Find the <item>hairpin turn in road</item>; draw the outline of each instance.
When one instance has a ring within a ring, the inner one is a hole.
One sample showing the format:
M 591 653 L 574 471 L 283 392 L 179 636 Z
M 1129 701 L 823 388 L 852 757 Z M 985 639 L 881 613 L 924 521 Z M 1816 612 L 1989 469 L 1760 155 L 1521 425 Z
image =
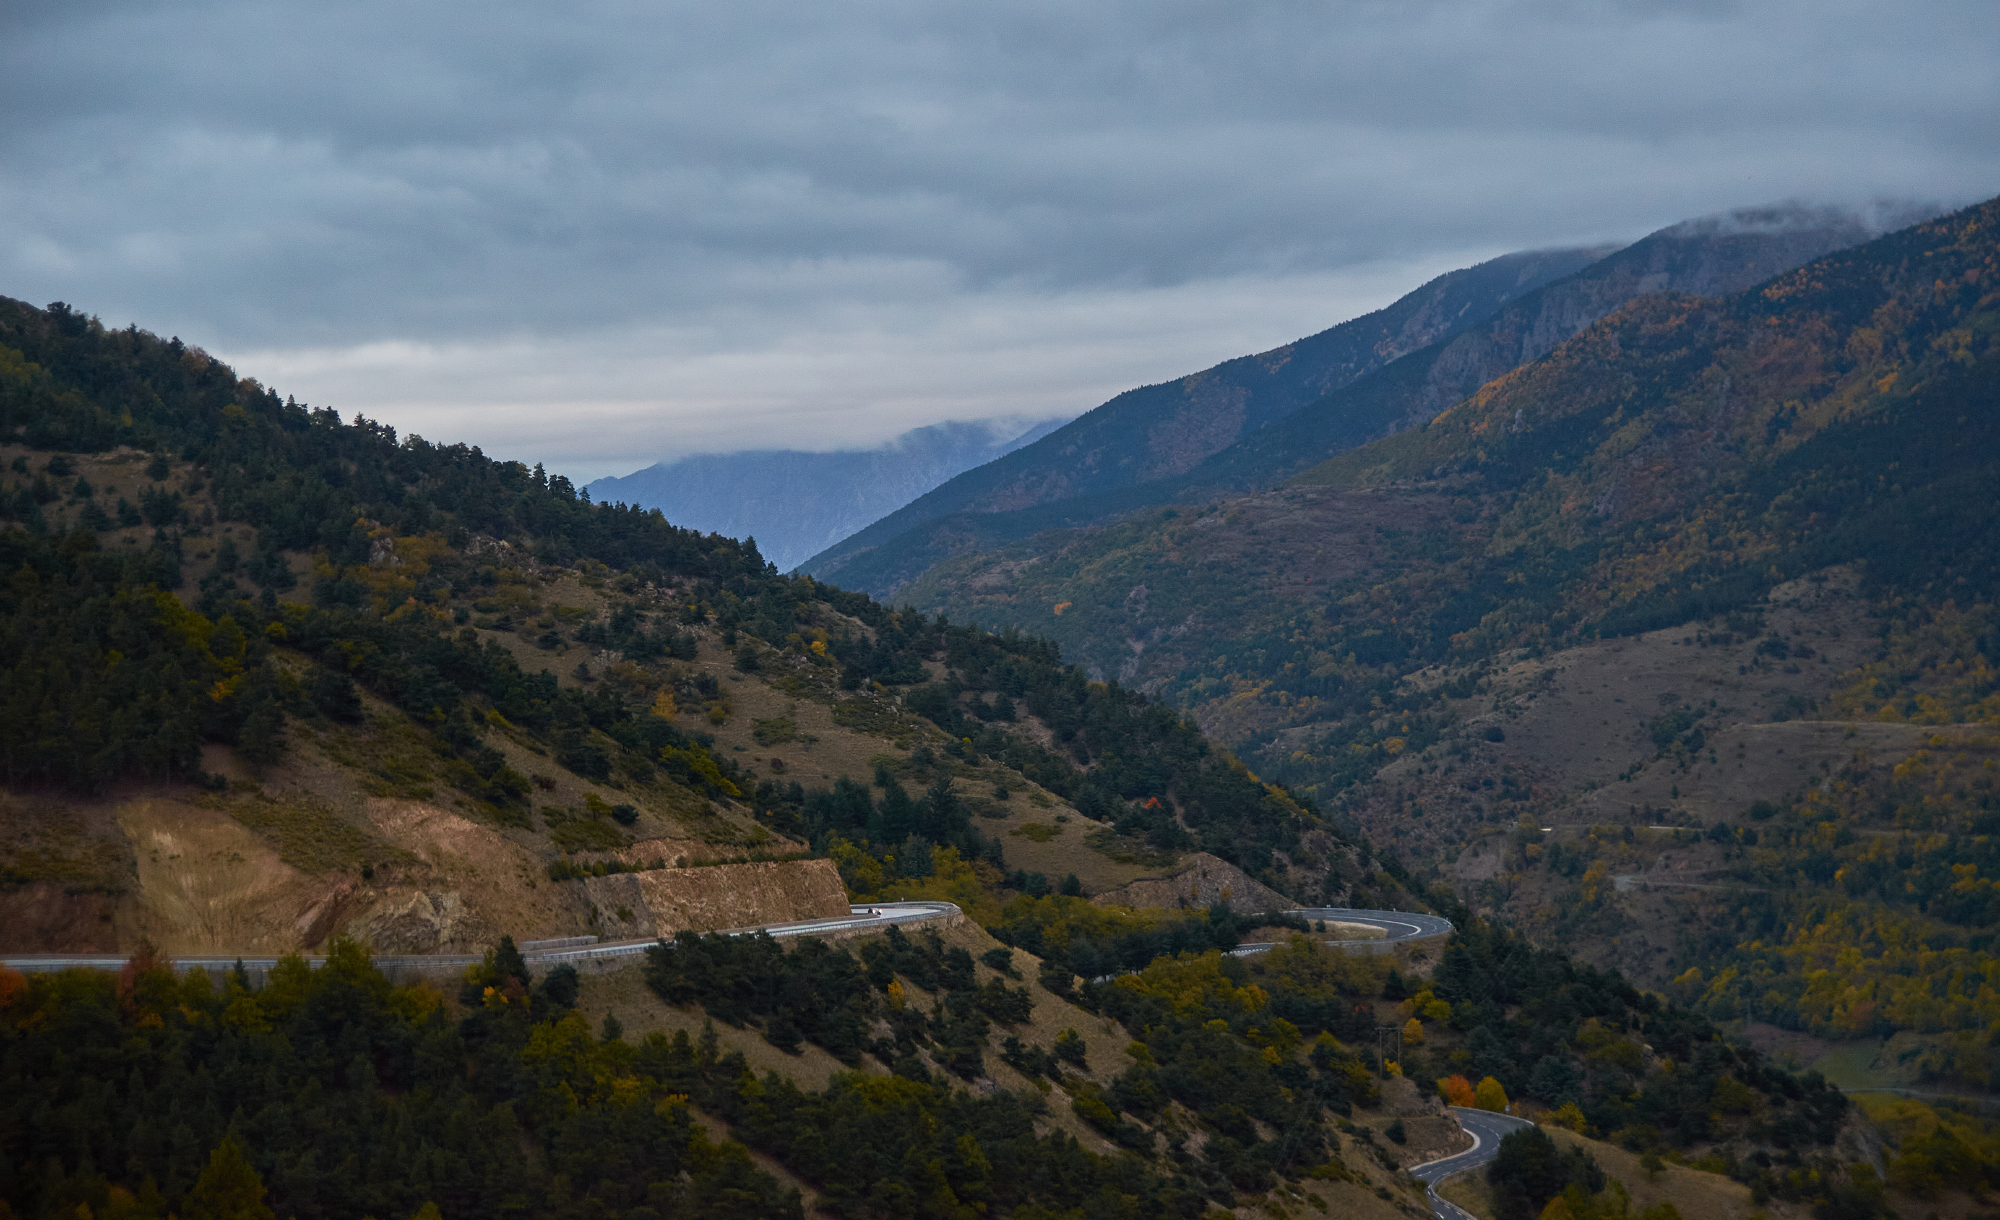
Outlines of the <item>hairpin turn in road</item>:
M 1425 1183 L 1429 1201 L 1438 1220 L 1475 1220 L 1467 1212 L 1439 1196 L 1435 1187 L 1445 1179 L 1490 1163 L 1498 1155 L 1500 1140 L 1510 1132 L 1533 1126 L 1528 1120 L 1501 1113 L 1466 1107 L 1450 1106 L 1450 1111 L 1474 1140 L 1474 1146 L 1466 1151 L 1413 1167 L 1409 1171 L 1412 1176 Z
M 1323 943 L 1346 946 L 1383 946 L 1450 935 L 1455 929 L 1451 922 L 1439 916 L 1410 912 L 1333 908 L 1300 908 L 1280 913 L 1307 920 L 1381 929 L 1382 937 L 1354 938 L 1322 937 Z M 1267 951 L 1275 946 L 1271 943 L 1254 943 L 1240 946 L 1232 952 L 1237 956 L 1246 956 Z

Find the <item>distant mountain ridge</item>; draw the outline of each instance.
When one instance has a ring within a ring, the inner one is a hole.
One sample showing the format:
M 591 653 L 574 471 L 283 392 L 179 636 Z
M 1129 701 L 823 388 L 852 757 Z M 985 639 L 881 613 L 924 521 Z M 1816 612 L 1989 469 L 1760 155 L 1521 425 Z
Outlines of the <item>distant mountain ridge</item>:
M 1746 209 L 1680 223 L 1663 229 L 1586 269 L 1504 306 L 1483 324 L 1386 367 L 1379 376 L 1312 404 L 1267 433 L 1249 437 L 1188 476 L 1195 487 L 1234 491 L 1273 486 L 1301 470 L 1369 441 L 1428 421 L 1499 376 L 1541 358 L 1591 324 L 1640 297 L 1669 292 L 1705 297 L 1727 296 L 1838 250 L 1849 248 L 1934 214 L 1923 209 L 1879 210 L 1866 215 L 1841 209 L 1788 206 Z
M 1648 293 L 1428 421 L 1334 457 L 1281 486 L 1205 505 L 1136 512 L 1114 524 L 949 559 L 903 591 L 911 605 L 962 622 L 1047 632 L 1078 664 L 1183 705 L 1230 747 L 1252 757 L 1271 739 L 1310 741 L 1259 760 L 1261 772 L 1326 796 L 1351 780 L 1348 744 L 1384 741 L 1434 698 L 1427 693 L 1392 724 L 1376 724 L 1370 684 L 1432 665 L 1479 667 L 1511 647 L 1566 647 L 1743 611 L 1780 583 L 1840 564 L 1859 564 L 1867 588 L 1969 603 L 1991 597 L 2000 532 L 1988 510 L 2000 481 L 1993 436 L 2000 333 L 2000 199 L 1842 251 L 1724 297 Z
M 1015 420 L 951 421 L 911 430 L 874 449 L 845 451 L 755 450 L 722 455 L 695 455 L 649 467 L 626 476 L 601 478 L 587 487 L 599 502 L 622 501 L 660 510 L 676 524 L 737 539 L 755 537 L 761 553 L 784 571 L 962 471 L 990 462 L 1061 427 L 1062 419 L 1027 426 Z
M 986 467 L 967 474 L 803 565 L 815 575 L 886 597 L 950 556 L 1003 547 L 1045 531 L 1098 525 L 1139 508 L 1170 503 L 1199 503 L 1275 485 L 1313 464 L 1433 417 L 1492 379 L 1546 354 L 1585 327 L 1634 299 L 1665 291 L 1707 296 L 1733 293 L 1831 252 L 1865 242 L 1890 224 L 1912 223 L 1931 214 L 1923 206 L 1883 207 L 1866 215 L 1841 209 L 1788 206 L 1746 209 L 1669 226 L 1626 248 L 1500 301 L 1485 317 L 1467 320 L 1427 346 L 1399 355 L 1233 442 L 1177 475 L 1011 511 L 954 510 L 949 516 L 921 520 L 922 506 L 944 502 L 954 487 L 991 477 Z M 1064 435 L 1060 431 L 1041 443 L 1046 447 Z
M 828 580 L 842 572 L 847 558 L 930 522 L 958 513 L 1006 513 L 1106 493 L 1182 474 L 1231 444 L 1390 362 L 1477 324 L 1505 303 L 1616 251 L 1617 246 L 1518 252 L 1437 277 L 1386 307 L 1270 351 L 1236 358 L 1180 379 L 1127 391 L 1037 441 L 984 466 L 968 470 L 806 561 L 802 568 Z
M 949 558 L 897 592 L 898 601 L 957 623 L 1046 634 L 1095 677 L 1177 706 L 1258 773 L 1396 852 L 1413 874 L 1439 876 L 1479 909 L 1706 1011 L 1853 1038 L 1947 1031 L 1928 1078 L 1989 1086 L 1988 1014 L 1949 993 L 1952 977 L 1996 969 L 1989 937 L 2000 907 L 1948 904 L 1943 888 L 1985 899 L 2000 864 L 1970 848 L 1992 829 L 2000 690 L 2000 327 L 2000 198 L 1832 253 L 1730 295 L 1644 294 L 1428 420 L 1337 455 L 1274 488 L 1133 512 L 1112 523 Z M 1885 927 L 1925 951 L 1899 960 L 1878 948 Z M 1891 849 L 1908 842 L 1937 844 L 1936 863 Z M 1877 997 L 1844 1025 L 1855 995 Z

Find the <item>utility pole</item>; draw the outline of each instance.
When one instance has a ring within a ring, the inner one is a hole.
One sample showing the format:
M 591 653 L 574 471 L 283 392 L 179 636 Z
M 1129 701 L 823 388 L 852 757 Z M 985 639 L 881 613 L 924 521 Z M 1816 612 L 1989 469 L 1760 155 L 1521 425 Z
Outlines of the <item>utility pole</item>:
M 1400 1064 L 1403 1052 L 1401 1027 L 1394 1025 L 1377 1025 L 1375 1029 L 1378 1055 L 1378 1075 L 1386 1075 L 1386 1064 L 1387 1060 L 1386 1045 L 1393 1039 L 1395 1054 L 1395 1061 Z

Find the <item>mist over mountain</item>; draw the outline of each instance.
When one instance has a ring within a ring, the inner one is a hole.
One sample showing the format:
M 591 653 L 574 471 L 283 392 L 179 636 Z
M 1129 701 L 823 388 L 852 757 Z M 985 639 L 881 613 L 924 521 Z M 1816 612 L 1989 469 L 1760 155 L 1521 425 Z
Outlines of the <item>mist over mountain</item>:
M 1169 694 L 1215 721 L 1206 699 L 1243 711 L 1242 686 L 1212 682 L 1212 661 L 1249 673 L 1274 665 L 1294 702 L 1275 701 L 1259 727 L 1323 717 L 1326 681 L 1285 667 L 1297 647 L 1285 629 L 1248 647 L 1263 615 L 1340 627 L 1325 652 L 1363 664 L 1439 662 L 1505 618 L 1528 639 L 1537 631 L 1589 638 L 1671 625 L 1752 600 L 1822 547 L 1817 563 L 1868 561 L 1879 574 L 1917 561 L 1971 582 L 1985 577 L 1960 569 L 1978 527 L 1911 528 L 1895 545 L 1855 543 L 1845 532 L 1880 505 L 1841 505 L 1830 487 L 1835 457 L 1805 458 L 1837 443 L 1856 489 L 1886 477 L 1922 428 L 1941 427 L 1925 444 L 1981 461 L 1965 389 L 1916 391 L 1917 369 L 1971 370 L 1993 312 L 1976 279 L 1949 292 L 1931 287 L 1936 276 L 1983 276 L 1992 238 L 1982 228 L 2000 206 L 1989 204 L 1828 256 L 1723 297 L 1664 292 L 1638 297 L 1540 358 L 1496 378 L 1428 422 L 1351 449 L 1275 488 L 1132 514 L 1111 527 L 1045 535 L 1004 551 L 955 557 L 903 591 L 913 605 L 960 620 L 1046 631 L 1076 660 L 1106 677 Z M 1811 528 L 1788 533 L 1728 500 L 1769 478 L 1764 499 L 1827 497 Z M 1402 565 L 1434 574 L 1401 611 L 1384 608 L 1380 573 Z M 1919 517 L 1977 497 L 1963 489 L 1931 495 Z M 1336 614 L 1326 601 L 1350 579 L 1357 603 Z M 1891 404 L 1907 418 L 1899 440 L 1883 435 Z M 1407 555 L 1378 536 L 1401 530 L 1413 538 Z M 1472 591 L 1472 571 L 1492 568 L 1495 584 Z M 1936 354 L 1956 343 L 1972 353 L 1958 363 Z M 1538 584 L 1528 554 L 1551 566 Z M 1416 619 L 1437 620 L 1419 644 Z M 1899 489 L 1918 478 L 1899 470 Z
M 581 495 L 566 477 L 297 402 L 177 340 L 0 298 L 0 946 L 0 1148 L 0 1215 L 200 1216 L 225 1196 L 255 1215 L 806 1215 L 800 1183 L 841 1215 L 963 1214 L 1207 1216 L 1222 1208 L 1388 1217 L 1413 1165 L 1468 1139 L 1431 1099 L 1517 1110 L 1580 1178 L 1526 1183 L 1504 1146 L 1487 1174 L 1500 1217 L 1671 1218 L 1641 1193 L 1664 1177 L 1691 1214 L 1886 1220 L 2000 1181 L 2000 1131 L 1946 1106 L 1998 1094 L 2000 608 L 2000 200 L 1832 254 L 1725 296 L 1648 289 L 1449 406 L 1272 486 L 1308 449 L 1251 471 L 1265 485 L 938 564 L 887 605 L 771 566 L 754 547 Z M 1637 285 L 1740 275 L 1714 244 L 1814 234 L 1716 232 L 1612 257 L 1584 292 L 1515 301 L 1366 398 L 1337 391 L 1307 408 L 1351 428 L 1451 385 L 1453 350 L 1505 361 L 1540 344 L 1538 324 Z M 1321 941 L 1379 909 L 1438 913 L 1435 933 L 1355 956 Z M 883 480 L 953 439 L 949 429 L 852 459 L 854 480 Z M 695 935 L 820 917 L 851 941 Z M 369 953 L 432 959 L 458 986 L 396 985 Z M 247 948 L 268 955 L 215 979 L 167 964 Z M 774 474 L 741 456 L 711 460 L 724 495 Z M 1822 1074 L 1843 1067 L 1870 1090 L 1926 1086 L 1873 1109 Z M 539 940 L 598 954 L 588 974 L 522 952 Z M 916 936 L 848 915 L 914 899 Z M 81 1096 L 92 1121 L 71 1131 L 38 1117 Z M 1368 1040 L 1396 1030 L 1399 1058 L 1367 1057 Z
M 1049 419 L 1025 428 L 1019 419 L 947 422 L 913 429 L 874 449 L 824 452 L 779 449 L 692 456 L 654 465 L 626 476 L 603 478 L 587 486 L 599 502 L 621 501 L 661 510 L 675 524 L 739 539 L 754 536 L 762 554 L 784 571 L 965 470 L 987 463 L 1047 435 L 1065 421 Z
M 1777 1054 L 1796 1030 L 1828 1042 L 1798 1055 L 1820 1070 L 1854 1055 L 1856 1088 L 1923 1088 L 1987 1101 L 2000 1086 L 2000 1058 L 1987 1035 L 2000 1004 L 1962 980 L 1997 972 L 1993 777 L 2000 764 L 2000 529 L 1990 508 L 2000 493 L 2000 199 L 1843 249 L 1732 294 L 1646 293 L 1424 422 L 1348 450 L 1273 488 L 1134 512 L 1113 523 L 945 560 L 896 595 L 949 621 L 1047 634 L 1094 675 L 1184 708 L 1223 748 L 1494 918 L 1743 1030 L 1744 1039 Z M 1900 1061 L 1868 1058 L 1883 1044 L 1909 1047 Z
M 1127 391 L 1037 441 L 951 479 L 807 561 L 804 568 L 826 579 L 845 568 L 849 558 L 891 541 L 906 531 L 957 513 L 1002 514 L 1107 493 L 1181 474 L 1245 436 L 1398 358 L 1474 326 L 1506 302 L 1610 254 L 1617 246 L 1519 252 L 1440 276 L 1383 308 L 1278 348 L 1234 359 L 1179 379 Z
M 816 575 L 885 596 L 948 557 L 1004 546 L 1046 531 L 1099 525 L 1138 508 L 1169 503 L 1200 503 L 1275 485 L 1307 467 L 1379 437 L 1425 422 L 1491 380 L 1546 354 L 1587 326 L 1637 298 L 1667 292 L 1717 295 L 1735 292 L 1823 256 L 1935 214 L 1938 208 L 1919 204 L 1879 204 L 1865 210 L 1789 204 L 1745 209 L 1671 225 L 1632 245 L 1493 299 L 1482 316 L 1461 315 L 1425 346 L 1384 350 L 1384 358 L 1290 410 L 1266 414 L 1261 426 L 1240 428 L 1237 438 L 1173 472 L 1119 486 L 1097 484 L 1065 497 L 1011 505 L 996 497 L 952 505 L 954 489 L 990 479 L 1004 464 L 972 471 L 805 564 Z M 1381 312 L 1392 314 L 1434 290 L 1439 280 Z M 1508 261 L 1504 259 L 1452 274 L 1468 278 Z M 1333 331 L 1376 324 L 1374 314 Z M 1039 452 L 1059 443 L 1066 428 L 1045 439 Z M 1060 469 L 1043 482 L 1061 482 Z

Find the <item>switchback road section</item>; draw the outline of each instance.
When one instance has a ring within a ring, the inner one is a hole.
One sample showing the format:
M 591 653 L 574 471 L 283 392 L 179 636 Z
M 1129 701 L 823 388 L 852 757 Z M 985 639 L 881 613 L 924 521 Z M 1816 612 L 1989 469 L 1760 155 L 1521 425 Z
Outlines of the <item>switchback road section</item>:
M 1455 929 L 1451 922 L 1439 916 L 1409 912 L 1330 908 L 1308 908 L 1285 911 L 1281 913 L 1308 920 L 1381 929 L 1383 936 L 1360 939 L 1323 938 L 1325 943 L 1351 949 L 1387 950 L 1397 944 L 1449 935 Z M 1246 956 L 1267 951 L 1275 946 L 1269 943 L 1244 944 L 1232 952 L 1237 956 Z
M 1488 1164 L 1497 1156 L 1501 1139 L 1510 1132 L 1535 1125 L 1527 1120 L 1504 1114 L 1474 1108 L 1451 1106 L 1449 1110 L 1474 1140 L 1474 1146 L 1467 1151 L 1412 1167 L 1408 1172 L 1426 1185 L 1428 1198 L 1438 1220 L 1475 1220 L 1467 1212 L 1441 1197 L 1435 1188 L 1447 1178 Z
M 961 909 L 949 902 L 895 902 L 852 906 L 847 916 L 725 930 L 729 936 L 750 936 L 763 933 L 779 938 L 858 932 L 898 925 L 918 924 L 958 917 Z M 638 955 L 661 942 L 652 938 L 603 942 L 591 937 L 522 942 L 523 959 L 532 964 L 587 963 Z M 32 954 L 0 957 L 0 964 L 24 972 L 80 968 L 119 969 L 128 955 L 74 955 Z M 483 954 L 378 955 L 373 962 L 386 972 L 461 968 L 483 960 Z M 199 954 L 172 957 L 174 966 L 183 969 L 227 970 L 241 962 L 247 970 L 267 971 L 279 961 L 279 957 Z M 308 964 L 317 966 L 323 958 L 307 955 Z
M 1448 935 L 1455 930 L 1450 921 L 1434 915 L 1404 912 L 1334 908 L 1303 908 L 1278 913 L 1314 921 L 1379 928 L 1385 934 L 1381 937 L 1346 939 L 1319 934 L 1314 935 L 1323 943 L 1352 951 L 1387 952 L 1398 944 Z M 1228 951 L 1231 956 L 1246 957 L 1268 952 L 1282 942 L 1251 942 Z M 1120 976 L 1115 973 L 1094 977 L 1091 982 L 1102 983 Z

